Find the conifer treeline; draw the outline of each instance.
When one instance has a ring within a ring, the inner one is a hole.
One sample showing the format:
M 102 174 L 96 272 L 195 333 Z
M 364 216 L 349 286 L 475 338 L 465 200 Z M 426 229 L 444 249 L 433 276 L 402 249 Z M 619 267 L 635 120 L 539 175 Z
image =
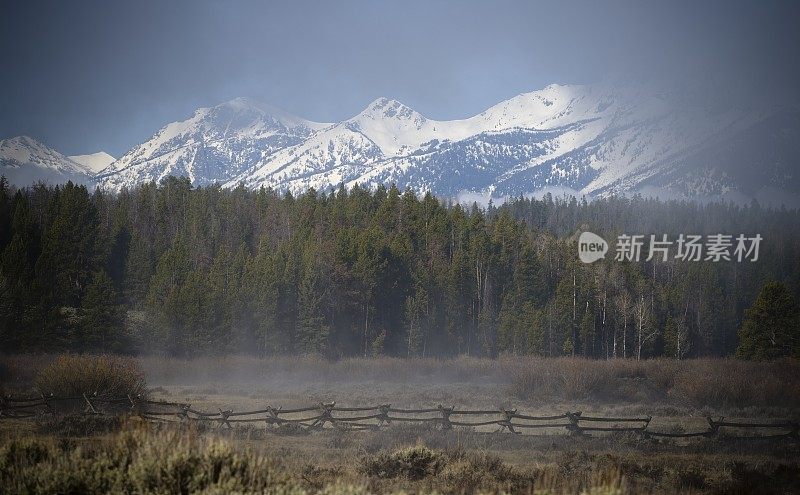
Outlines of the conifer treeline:
M 192 188 L 187 179 L 170 178 L 113 195 L 72 185 L 14 190 L 3 181 L 0 190 L 0 340 L 5 351 L 65 350 L 110 350 L 120 352 L 165 352 L 176 355 L 235 353 L 267 354 L 316 352 L 335 357 L 384 354 L 400 356 L 496 355 L 500 353 L 624 357 L 722 355 L 734 352 L 743 315 L 766 280 L 783 280 L 796 299 L 800 288 L 800 216 L 797 211 L 656 201 L 638 198 L 579 201 L 572 199 L 513 200 L 498 208 L 463 207 L 391 188 L 371 192 L 358 187 L 321 193 L 310 191 L 297 197 L 268 190 Z M 609 259 L 589 265 L 578 262 L 576 240 L 581 227 L 613 239 L 617 234 L 760 233 L 763 237 L 759 262 L 619 262 Z

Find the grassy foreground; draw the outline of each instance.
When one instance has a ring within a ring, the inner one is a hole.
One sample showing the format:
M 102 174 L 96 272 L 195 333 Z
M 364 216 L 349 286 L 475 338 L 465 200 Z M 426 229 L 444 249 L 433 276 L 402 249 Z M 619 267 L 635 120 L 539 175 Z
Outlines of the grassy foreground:
M 362 454 L 349 463 L 332 468 L 319 468 L 301 456 L 255 448 L 245 440 L 234 440 L 209 433 L 200 434 L 195 430 L 155 429 L 150 425 L 128 423 L 119 431 L 93 439 L 30 435 L 4 438 L 0 447 L 0 481 L 5 493 L 249 493 L 392 493 L 396 492 L 443 493 L 499 492 L 574 493 L 625 493 L 625 480 L 613 466 L 600 466 L 587 477 L 567 477 L 568 472 L 554 468 L 527 471 L 512 468 L 496 457 L 480 452 L 467 453 L 461 450 L 441 451 L 418 445 L 372 455 Z
M 291 428 L 266 429 L 262 423 L 227 431 L 209 427 L 145 424 L 136 419 L 67 417 L 34 421 L 0 420 L 0 485 L 2 493 L 599 493 L 792 493 L 800 491 L 800 445 L 793 439 L 769 440 L 723 438 L 680 441 L 646 441 L 635 435 L 618 434 L 593 436 L 488 434 L 464 429 L 441 431 L 421 426 L 393 426 L 381 431 L 349 432 L 332 430 L 309 432 Z M 145 373 L 152 398 L 187 402 L 204 411 L 227 407 L 242 411 L 270 404 L 290 407 L 334 399 L 345 405 L 392 403 L 402 407 L 442 403 L 466 407 L 492 407 L 506 403 L 540 413 L 577 410 L 622 416 L 652 414 L 660 419 L 659 429 L 698 429 L 710 414 L 753 419 L 796 417 L 800 400 L 800 365 L 794 360 L 756 363 L 732 360 L 652 361 L 590 361 L 579 359 L 502 359 L 405 360 L 388 358 L 329 361 L 313 357 L 260 359 L 244 357 L 203 358 L 184 360 L 156 357 L 135 358 L 135 368 L 106 366 L 91 373 L 71 373 L 79 359 L 61 366 L 56 356 L 0 356 L 0 376 L 7 392 L 34 394 L 38 386 L 65 387 L 68 374 L 97 386 L 98 370 L 109 369 L 107 385 L 117 387 L 125 376 L 130 386 L 139 386 L 139 373 Z M 64 372 L 54 373 L 51 364 Z
M 544 443 L 515 446 L 529 449 L 530 459 L 524 462 L 509 462 L 481 438 L 468 435 L 452 440 L 433 432 L 406 428 L 354 437 L 352 433 L 326 432 L 315 436 L 324 449 L 336 451 L 335 460 L 301 447 L 310 440 L 291 432 L 264 433 L 263 429 L 241 429 L 234 432 L 207 431 L 164 425 L 144 424 L 131 420 L 119 425 L 93 424 L 95 435 L 85 436 L 89 430 L 74 427 L 69 435 L 62 419 L 58 432 L 42 425 L 26 433 L 4 431 L 0 443 L 0 486 L 9 494 L 35 493 L 58 494 L 81 493 L 355 493 L 576 493 L 599 494 L 652 493 L 785 493 L 796 491 L 800 466 L 788 457 L 789 451 L 768 453 L 761 447 L 748 457 L 715 453 L 682 452 L 674 449 L 655 449 L 650 455 L 638 451 L 625 437 L 612 440 L 598 450 L 579 443 L 571 448 Z M 525 442 L 531 439 L 505 437 L 507 442 Z M 113 431 L 98 434 L 107 426 Z

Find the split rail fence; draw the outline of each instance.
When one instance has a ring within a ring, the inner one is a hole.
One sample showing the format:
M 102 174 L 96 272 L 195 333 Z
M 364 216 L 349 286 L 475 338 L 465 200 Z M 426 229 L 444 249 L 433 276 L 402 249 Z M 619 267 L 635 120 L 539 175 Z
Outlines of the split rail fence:
M 723 428 L 741 432 L 750 431 L 747 435 L 732 435 L 726 432 L 725 437 L 748 438 L 800 438 L 800 423 L 793 420 L 773 420 L 753 422 L 729 421 L 707 417 L 707 428 L 692 432 L 655 430 L 649 426 L 654 417 L 605 417 L 586 415 L 579 411 L 543 416 L 524 414 L 515 409 L 500 408 L 496 409 L 465 410 L 441 406 L 416 409 L 400 408 L 387 404 L 359 407 L 341 407 L 332 402 L 297 408 L 266 407 L 262 409 L 249 411 L 218 410 L 217 412 L 200 411 L 185 403 L 150 400 L 138 397 L 103 398 L 91 395 L 69 397 L 41 396 L 37 398 L 7 396 L 0 399 L 0 419 L 35 419 L 72 414 L 95 415 L 134 415 L 149 421 L 185 423 L 196 422 L 215 425 L 221 428 L 233 428 L 237 424 L 265 424 L 268 428 L 288 425 L 307 430 L 316 430 L 328 427 L 351 430 L 376 430 L 394 423 L 428 424 L 446 431 L 458 427 L 475 428 L 496 426 L 496 432 L 520 433 L 532 430 L 562 431 L 575 435 L 629 432 L 647 438 L 690 438 L 697 437 L 714 438 L 719 436 Z

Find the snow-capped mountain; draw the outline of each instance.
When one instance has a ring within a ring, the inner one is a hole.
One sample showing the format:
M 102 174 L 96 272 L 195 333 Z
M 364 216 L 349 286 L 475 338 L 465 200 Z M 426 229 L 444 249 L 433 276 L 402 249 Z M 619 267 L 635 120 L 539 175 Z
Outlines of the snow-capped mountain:
M 0 141 L 0 175 L 5 176 L 11 183 L 21 187 L 26 186 L 39 182 L 54 184 L 65 183 L 70 180 L 77 183 L 91 183 L 92 177 L 83 166 L 53 149 L 32 138 L 25 136 L 20 136 Z
M 348 187 L 357 183 L 371 187 L 393 183 L 401 187 L 455 197 L 467 191 L 499 196 L 518 195 L 548 188 L 567 188 L 586 195 L 637 191 L 647 188 L 671 195 L 718 197 L 737 191 L 751 197 L 766 189 L 790 185 L 794 192 L 800 191 L 793 168 L 800 155 L 792 139 L 800 130 L 797 110 L 784 111 L 779 115 L 761 110 L 721 109 L 678 95 L 652 94 L 640 88 L 621 89 L 598 86 L 549 86 L 539 91 L 518 95 L 466 120 L 434 121 L 396 101 L 384 98 L 376 100 L 357 116 L 313 134 L 302 143 L 270 155 L 227 183 L 228 188 L 242 183 L 249 187 L 267 186 L 299 192 L 309 188 L 324 189 L 344 182 Z M 752 174 L 754 154 L 763 157 L 767 148 L 778 170 L 769 177 Z M 740 146 L 745 138 L 750 154 L 730 152 L 731 147 Z M 784 145 L 777 149 L 770 140 L 780 140 Z M 710 153 L 727 159 L 709 160 Z
M 146 142 L 132 149 L 96 176 L 100 186 L 115 189 L 160 179 L 168 175 L 187 176 L 197 186 L 227 181 L 240 175 L 255 164 L 263 161 L 276 151 L 300 144 L 316 131 L 328 125 L 308 121 L 245 98 L 239 98 L 214 107 L 198 109 L 188 120 L 167 124 Z
M 113 156 L 103 151 L 82 155 L 74 155 L 67 157 L 81 166 L 90 174 L 93 175 L 97 174 L 107 167 L 116 160 Z
M 771 198 L 800 196 L 800 109 L 721 104 L 687 93 L 664 93 L 640 87 L 618 87 L 603 85 L 551 85 L 541 90 L 520 94 L 467 119 L 444 121 L 430 119 L 394 99 L 378 98 L 352 118 L 333 124 L 311 122 L 243 97 L 212 107 L 199 109 L 188 119 L 166 125 L 148 140 L 100 170 L 93 178 L 99 186 L 115 191 L 172 175 L 187 176 L 197 186 L 219 183 L 226 187 L 267 187 L 295 192 L 359 184 L 371 187 L 390 184 L 454 198 L 468 192 L 499 197 L 565 188 L 586 195 L 639 192 L 682 197 Z M 97 170 L 104 161 L 73 157 Z M 59 154 L 68 164 L 77 163 Z

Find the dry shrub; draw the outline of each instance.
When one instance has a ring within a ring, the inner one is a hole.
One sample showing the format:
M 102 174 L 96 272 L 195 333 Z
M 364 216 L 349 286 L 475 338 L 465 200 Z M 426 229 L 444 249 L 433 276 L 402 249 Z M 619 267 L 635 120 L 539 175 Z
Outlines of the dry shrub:
M 131 358 L 109 355 L 62 355 L 41 370 L 35 378 L 36 389 L 43 394 L 59 397 L 79 397 L 83 394 L 91 395 L 95 394 L 101 398 L 117 398 L 129 396 L 146 395 L 146 384 L 143 372 L 138 362 Z
M 505 493 L 530 493 L 531 488 L 542 482 L 542 473 L 535 471 L 524 471 L 513 468 L 494 455 L 483 452 L 466 453 L 457 452 L 450 454 L 448 465 L 440 472 L 439 479 L 446 492 L 453 493 L 479 493 L 483 491 L 501 491 Z
M 565 359 L 559 374 L 563 397 L 570 400 L 583 399 L 587 399 L 602 393 L 607 393 L 611 388 L 611 380 L 613 377 L 613 370 L 608 366 L 592 366 L 592 362 L 582 359 Z
M 186 431 L 154 431 L 144 427 L 133 427 L 96 442 L 75 445 L 62 444 L 53 438 L 31 438 L 9 439 L 0 444 L 0 485 L 5 493 L 261 493 L 269 491 L 300 494 L 299 486 L 281 491 L 281 486 L 287 486 L 288 477 L 283 477 L 270 461 L 249 449 L 242 449 L 229 442 L 203 438 Z
M 535 493 L 620 493 L 618 478 L 592 474 L 587 484 L 587 476 L 564 472 L 556 466 L 543 470 L 525 470 L 511 467 L 496 457 L 480 453 L 445 452 L 417 446 L 369 458 L 358 472 L 347 466 L 324 468 L 311 466 L 301 458 L 283 451 L 278 455 L 264 454 L 253 447 L 208 435 L 199 435 L 192 429 L 155 428 L 128 422 L 121 431 L 90 441 L 60 440 L 54 437 L 0 437 L 0 485 L 5 493 L 279 493 L 286 495 L 390 493 L 531 493 L 532 487 Z M 374 478 L 365 480 L 364 473 Z
M 656 401 L 670 401 L 689 404 L 699 407 L 707 406 L 723 408 L 757 406 L 797 407 L 800 403 L 800 360 L 786 359 L 770 362 L 753 362 L 734 359 L 697 359 L 681 361 L 662 359 L 640 361 L 624 360 L 597 361 L 575 358 L 505 358 L 504 367 L 511 379 L 511 391 L 519 398 L 545 400 L 579 400 L 586 399 L 619 403 L 646 403 Z
M 619 370 L 614 369 L 615 363 L 607 361 L 595 361 L 579 358 L 537 358 L 528 358 L 508 359 L 505 364 L 506 372 L 510 375 L 512 392 L 520 398 L 547 400 L 557 399 L 578 400 L 598 398 L 611 398 L 617 386 L 615 382 L 616 374 Z
M 776 406 L 797 407 L 800 403 L 800 362 L 793 359 L 784 359 L 772 362 L 756 362 L 731 359 L 701 359 L 693 361 L 687 367 L 676 374 L 674 386 L 670 392 L 674 396 L 683 398 L 697 406 L 707 405 L 721 407 Z
M 520 444 L 512 450 L 518 461 L 512 463 L 511 450 L 499 456 L 471 447 L 465 451 L 463 445 L 445 450 L 421 445 L 387 450 L 354 463 L 363 453 L 356 447 L 337 453 L 332 463 L 325 454 L 309 450 L 310 443 L 293 448 L 274 440 L 256 442 L 215 428 L 200 435 L 194 425 L 179 427 L 172 425 L 150 425 L 133 420 L 123 421 L 121 431 L 88 438 L 31 437 L 27 432 L 0 436 L 0 485 L 4 494 L 29 493 L 280 493 L 285 494 L 448 493 L 569 494 L 692 493 L 798 493 L 800 473 L 791 444 L 775 451 L 773 446 L 747 454 L 737 449 L 721 449 L 719 443 L 709 444 L 709 450 L 632 448 L 587 450 L 582 444 L 549 452 L 548 443 Z
M 682 361 L 666 358 L 658 358 L 660 359 L 649 360 L 641 362 L 643 366 L 643 376 L 656 387 L 660 390 L 666 392 L 674 387 L 676 378 L 679 373 L 687 367 L 686 361 Z
M 36 432 L 40 434 L 45 434 L 56 435 L 62 437 L 86 437 L 114 432 L 119 430 L 123 423 L 123 417 L 114 415 L 91 415 L 75 414 L 73 415 L 48 417 L 43 421 L 37 423 Z
M 364 472 L 369 475 L 385 478 L 405 477 L 411 480 L 419 480 L 439 473 L 446 463 L 444 455 L 423 445 L 418 445 L 391 452 L 383 452 L 375 456 L 365 459 L 363 464 Z
M 386 480 L 393 480 L 401 486 L 408 481 L 420 482 L 417 486 L 420 493 L 539 493 L 558 494 L 565 493 L 620 494 L 629 492 L 618 463 L 609 462 L 604 458 L 582 461 L 580 466 L 571 463 L 522 468 L 511 466 L 495 455 L 481 451 L 465 451 L 460 449 L 445 451 L 432 449 L 424 445 L 418 445 L 389 452 L 383 452 L 365 459 L 362 464 L 362 473 Z

